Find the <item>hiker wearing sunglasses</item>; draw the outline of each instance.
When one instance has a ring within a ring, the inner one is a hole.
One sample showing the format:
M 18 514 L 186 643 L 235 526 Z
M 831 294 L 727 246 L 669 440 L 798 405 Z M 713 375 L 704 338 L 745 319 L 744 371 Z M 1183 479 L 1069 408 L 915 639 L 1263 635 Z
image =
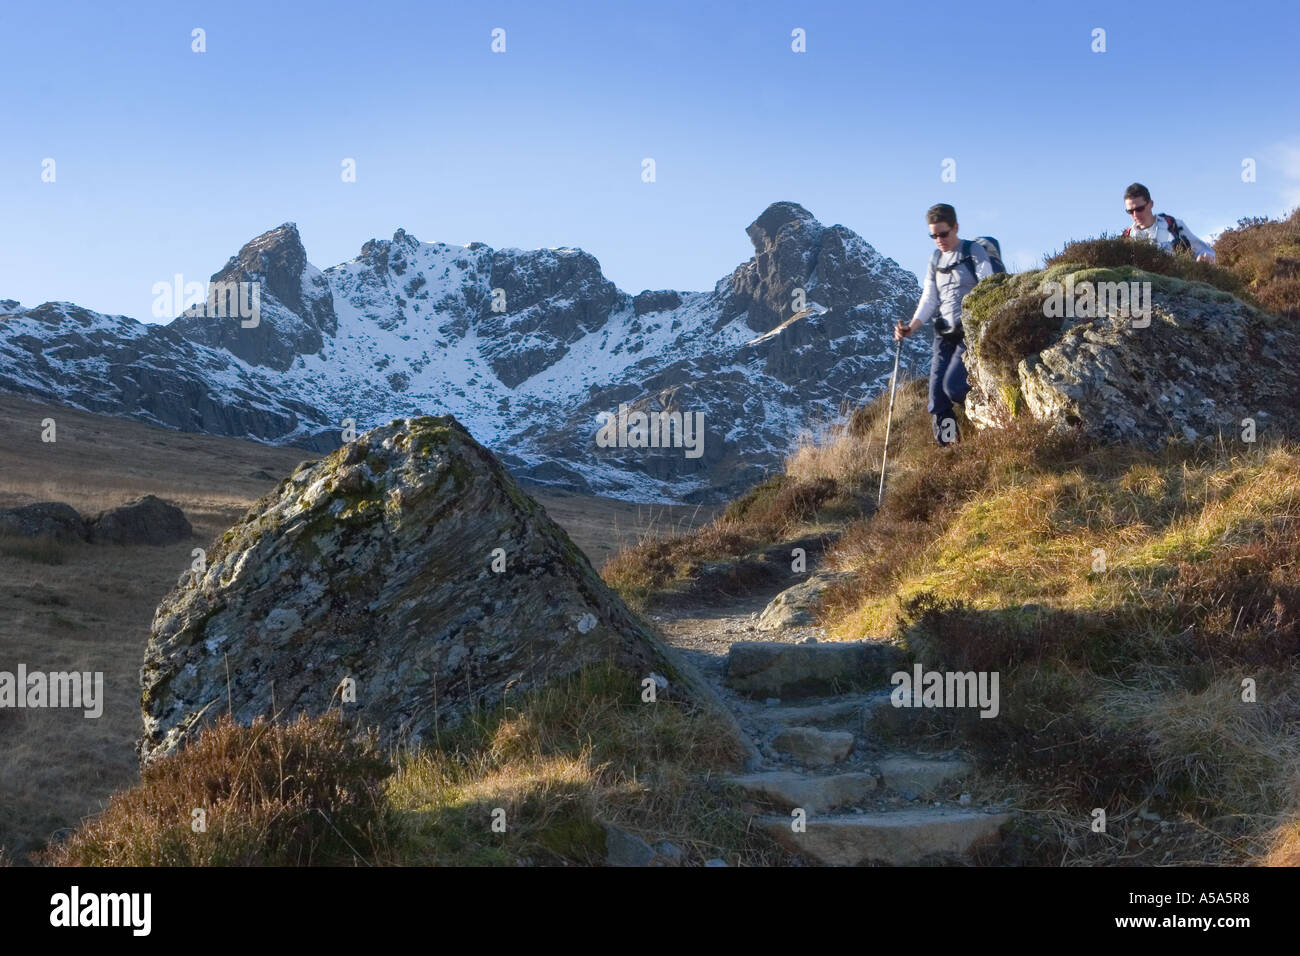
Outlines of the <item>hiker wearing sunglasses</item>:
M 966 349 L 961 318 L 961 301 L 980 280 L 994 274 L 995 269 L 985 248 L 980 241 L 962 242 L 959 238 L 955 209 L 949 204 L 937 204 L 927 211 L 928 236 L 938 246 L 929 263 L 920 301 L 909 323 L 898 322 L 893 330 L 896 341 L 909 336 L 937 312 L 931 362 L 928 410 L 931 416 L 935 440 L 942 446 L 953 444 L 958 439 L 954 405 L 963 402 L 969 389 L 963 358 Z
M 1170 252 L 1184 250 L 1194 255 L 1198 261 L 1214 262 L 1216 257 L 1212 247 L 1191 233 L 1184 222 L 1166 214 L 1156 215 L 1148 188 L 1140 183 L 1132 183 L 1124 192 L 1125 213 L 1132 219 L 1132 225 L 1122 233 L 1125 238 L 1143 239 L 1154 242 L 1161 248 Z

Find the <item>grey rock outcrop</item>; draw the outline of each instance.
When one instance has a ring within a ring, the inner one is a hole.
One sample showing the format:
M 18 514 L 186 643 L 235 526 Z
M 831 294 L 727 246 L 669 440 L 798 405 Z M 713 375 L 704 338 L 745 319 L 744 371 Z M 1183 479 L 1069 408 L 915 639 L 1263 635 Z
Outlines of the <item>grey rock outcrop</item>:
M 604 325 L 613 311 L 626 305 L 629 297 L 605 278 L 595 257 L 581 250 L 564 248 L 528 251 L 512 250 L 496 252 L 491 259 L 490 288 L 503 290 L 505 311 L 493 311 L 490 297 L 482 303 L 479 318 L 479 335 L 489 340 L 483 353 L 500 381 L 511 389 L 562 358 L 574 342 Z
M 681 297 L 677 292 L 670 290 L 663 290 L 657 291 L 645 290 L 633 298 L 633 307 L 635 315 L 639 316 L 649 313 L 677 309 L 681 304 Z
M 1090 270 L 1060 264 L 1049 270 L 995 278 L 967 299 L 967 367 L 972 388 L 965 404 L 968 417 L 980 427 L 997 426 L 1022 413 L 1062 429 L 1075 428 L 1100 441 L 1157 448 L 1169 442 L 1211 437 L 1240 438 L 1246 418 L 1254 421 L 1257 434 L 1300 436 L 1300 423 L 1295 414 L 1295 396 L 1300 393 L 1300 329 L 1210 286 L 1130 269 Z M 1054 282 L 1082 290 L 1087 283 L 1116 282 L 1151 282 L 1151 313 L 1149 317 L 1123 316 L 1114 308 L 1096 316 L 1061 318 L 1057 329 L 1043 320 L 1042 300 Z M 1037 348 L 1011 366 L 1004 343 L 1015 340 L 1030 319 L 1039 325 Z
M 765 332 L 790 317 L 794 288 L 803 288 L 816 267 L 824 227 L 804 207 L 792 202 L 778 202 L 770 206 L 745 229 L 755 249 L 754 257 L 736 269 L 731 278 L 731 296 L 722 316 L 724 320 L 747 312 L 749 326 L 758 332 Z
M 692 686 L 667 659 L 659 642 L 609 589 L 568 537 L 453 417 L 400 419 L 371 431 L 318 462 L 301 466 L 211 547 L 205 573 L 184 577 L 157 609 L 142 669 L 142 763 L 170 751 L 230 706 L 241 724 L 271 712 L 319 714 L 334 705 L 380 731 L 382 740 L 419 742 L 439 728 L 450 728 L 475 707 L 489 706 L 591 665 L 613 664 L 637 691 L 650 672 L 669 676 L 668 696 Z
M 639 837 L 613 824 L 604 824 L 606 852 L 605 866 L 614 867 L 648 867 L 656 857 L 656 850 Z
M 103 511 L 86 523 L 92 541 L 122 544 L 163 545 L 186 540 L 193 536 L 193 529 L 180 508 L 153 495 L 146 495 L 124 505 Z
M 232 302 L 222 302 L 219 310 L 213 293 L 206 304 L 190 308 L 170 325 L 189 339 L 214 347 L 223 348 L 252 365 L 266 366 L 281 371 L 287 370 L 299 355 L 319 352 L 326 336 L 332 336 L 338 328 L 330 285 L 321 272 L 309 263 L 295 223 L 286 223 L 249 241 L 211 279 L 211 283 L 254 283 L 259 286 L 260 312 L 256 324 L 246 328 L 242 316 L 233 314 Z

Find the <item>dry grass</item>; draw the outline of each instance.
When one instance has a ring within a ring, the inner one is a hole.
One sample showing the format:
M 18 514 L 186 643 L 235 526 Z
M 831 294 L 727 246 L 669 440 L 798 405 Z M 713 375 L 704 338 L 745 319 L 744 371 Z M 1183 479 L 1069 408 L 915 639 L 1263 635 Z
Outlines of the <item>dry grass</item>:
M 1300 814 L 1277 826 L 1273 836 L 1272 843 L 1262 861 L 1262 865 L 1278 867 L 1300 867 Z
M 679 863 L 696 864 L 719 856 L 735 866 L 779 863 L 783 855 L 769 839 L 754 831 L 716 775 L 739 767 L 739 745 L 713 714 L 678 700 L 646 703 L 622 673 L 611 667 L 594 667 L 490 713 L 476 715 L 430 745 L 385 755 L 346 725 L 337 712 L 288 724 L 257 722 L 245 729 L 224 717 L 185 749 L 148 767 L 140 784 L 113 795 L 107 809 L 41 857 L 50 865 L 600 865 L 606 861 L 606 822 L 638 835 L 651 844 L 670 840 L 684 853 Z M 206 813 L 206 830 L 196 833 L 192 825 L 196 808 Z
M 54 831 L 73 825 L 84 815 L 102 807 L 109 794 L 131 783 L 138 773 L 133 747 L 140 730 L 139 670 L 154 608 L 191 560 L 190 550 L 206 539 L 159 547 L 106 547 L 77 542 L 60 545 L 61 564 L 34 563 L 28 556 L 0 555 L 0 646 L 4 652 L 4 669 L 11 670 L 21 661 L 34 670 L 74 670 L 104 673 L 103 715 L 89 720 L 79 710 L 0 710 L 0 840 L 20 862 Z
M 67 546 L 63 542 L 44 536 L 33 538 L 14 535 L 0 534 L 0 555 L 23 562 L 48 565 L 61 565 L 65 561 Z
M 1187 252 L 1169 253 L 1152 243 L 1105 236 L 1101 238 L 1073 241 L 1066 244 L 1061 252 L 1045 257 L 1045 268 L 1068 263 L 1083 268 L 1115 268 L 1129 266 L 1151 273 L 1189 281 L 1202 282 L 1238 296 L 1244 293 L 1246 284 L 1238 273 L 1222 265 L 1200 262 Z
M 1215 251 L 1220 263 L 1240 276 L 1246 287 L 1260 305 L 1293 321 L 1300 320 L 1300 208 L 1284 219 L 1274 220 L 1263 217 L 1240 220 L 1236 228 L 1227 230 L 1215 242 Z
M 653 844 L 666 839 L 685 851 L 685 862 L 698 864 L 718 856 L 735 865 L 769 864 L 780 860 L 780 851 L 763 836 L 749 832 L 747 822 L 713 774 L 736 765 L 740 756 L 734 740 L 710 715 L 679 703 L 644 704 L 622 674 L 595 668 L 570 681 L 542 691 L 520 705 L 475 721 L 441 742 L 441 746 L 403 755 L 389 792 L 393 804 L 403 816 L 405 862 L 425 864 L 603 864 L 606 850 L 603 823 L 615 824 Z M 492 830 L 493 811 L 503 810 L 504 832 Z
M 634 607 L 643 608 L 652 597 L 676 584 L 688 581 L 699 566 L 708 562 L 745 555 L 774 539 L 777 532 L 770 528 L 756 528 L 741 520 L 724 517 L 715 519 L 704 527 L 686 534 L 659 535 L 649 532 L 636 544 L 617 553 L 606 561 L 600 572 L 605 581 L 619 593 L 622 598 Z
M 383 784 L 392 767 L 371 742 L 357 739 L 336 712 L 312 719 L 302 716 L 289 725 L 257 719 L 250 727 L 240 727 L 226 714 L 186 748 L 145 768 L 139 784 L 113 796 L 106 811 L 51 848 L 41 862 L 57 866 L 335 865 L 383 862 L 387 854 L 392 815 L 384 799 Z

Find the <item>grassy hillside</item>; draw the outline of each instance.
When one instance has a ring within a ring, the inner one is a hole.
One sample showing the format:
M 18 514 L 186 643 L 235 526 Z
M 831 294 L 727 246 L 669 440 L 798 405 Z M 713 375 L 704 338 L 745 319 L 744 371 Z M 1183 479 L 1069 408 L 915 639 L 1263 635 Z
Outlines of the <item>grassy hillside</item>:
M 999 671 L 1003 712 L 992 721 L 939 709 L 912 723 L 877 729 L 971 750 L 985 772 L 998 774 L 1032 821 L 1021 846 L 1013 838 L 1006 859 L 1018 862 L 1300 862 L 1300 503 L 1300 447 L 1289 441 L 1182 446 L 1155 453 L 1052 435 L 1022 415 L 1004 429 L 975 432 L 962 420 L 963 443 L 947 450 L 934 446 L 925 407 L 925 381 L 901 386 L 891 438 L 889 483 L 881 509 L 873 508 L 885 426 L 886 395 L 858 411 L 824 443 L 799 449 L 777 475 L 697 533 L 644 542 L 605 565 L 606 580 L 637 601 L 690 579 L 700 562 L 741 555 L 777 538 L 828 526 L 842 533 L 827 561 L 845 573 L 823 601 L 822 620 L 834 640 L 897 640 L 929 669 Z M 1105 240 L 1074 244 L 1048 262 L 1048 268 L 1127 268 L 1171 282 L 1198 282 L 1257 301 L 1282 322 L 1300 296 L 1275 298 L 1290 285 L 1260 278 L 1258 262 L 1285 262 L 1294 238 L 1295 215 L 1286 223 L 1247 224 L 1226 236 L 1228 270 Z M 1029 320 L 998 329 L 1015 359 L 1033 345 Z M 986 315 L 995 314 L 999 288 L 1015 277 L 981 287 Z M 1101 806 L 1111 821 L 1107 834 L 1090 832 L 1091 811 Z

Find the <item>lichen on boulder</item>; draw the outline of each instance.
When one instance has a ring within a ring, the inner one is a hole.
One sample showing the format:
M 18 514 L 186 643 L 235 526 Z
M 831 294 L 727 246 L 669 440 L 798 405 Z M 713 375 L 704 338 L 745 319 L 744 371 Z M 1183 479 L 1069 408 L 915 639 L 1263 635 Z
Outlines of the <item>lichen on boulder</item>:
M 1300 393 L 1300 330 L 1215 286 L 1129 267 L 1092 268 L 1061 261 L 1046 269 L 985 279 L 963 302 L 967 344 L 966 365 L 971 388 L 966 400 L 966 414 L 978 427 L 1001 426 L 1020 413 L 1065 429 L 1078 429 L 1096 440 L 1158 448 L 1169 442 L 1220 436 L 1240 437 L 1249 418 L 1257 435 L 1299 436 L 1294 397 Z M 1062 289 L 1102 288 L 1102 284 L 1149 283 L 1149 313 L 1142 315 L 1096 305 L 1081 315 L 1060 315 Z
M 366 434 L 318 462 L 303 464 L 212 546 L 204 571 L 185 574 L 157 610 L 142 669 L 143 736 L 137 748 L 143 764 L 170 751 L 228 709 L 240 724 L 271 713 L 285 719 L 338 707 L 390 743 L 419 743 L 472 712 L 592 665 L 613 664 L 637 687 L 652 672 L 670 677 L 670 691 L 686 691 L 662 645 L 607 587 L 570 539 L 453 417 L 446 416 L 400 419 Z

